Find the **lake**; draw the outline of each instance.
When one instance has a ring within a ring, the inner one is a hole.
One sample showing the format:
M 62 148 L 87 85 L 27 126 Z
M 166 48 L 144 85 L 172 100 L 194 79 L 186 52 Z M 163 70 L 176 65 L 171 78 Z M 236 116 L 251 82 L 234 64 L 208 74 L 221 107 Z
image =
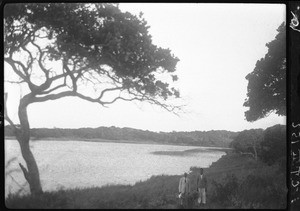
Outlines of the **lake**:
M 45 191 L 50 190 L 54 190 L 67 188 L 101 186 L 111 184 L 131 184 L 148 179 L 153 175 L 180 175 L 189 170 L 191 166 L 204 167 L 208 167 L 212 162 L 216 161 L 225 153 L 221 151 L 217 151 L 209 150 L 205 147 L 166 145 L 123 143 L 101 142 L 67 141 L 48 141 L 31 141 L 30 146 L 39 167 L 42 186 Z M 21 155 L 19 146 L 17 140 L 5 140 L 5 165 L 12 158 L 17 157 L 6 168 L 5 172 L 14 169 L 18 170 L 11 173 L 5 176 L 5 195 L 17 192 L 24 185 L 24 189 L 21 193 L 28 193 L 29 188 L 20 169 L 18 162 L 26 165 Z M 181 152 L 187 150 L 194 153 L 180 153 L 179 155 L 171 153 L 164 154 L 160 152 Z M 200 148 L 201 152 L 196 150 Z

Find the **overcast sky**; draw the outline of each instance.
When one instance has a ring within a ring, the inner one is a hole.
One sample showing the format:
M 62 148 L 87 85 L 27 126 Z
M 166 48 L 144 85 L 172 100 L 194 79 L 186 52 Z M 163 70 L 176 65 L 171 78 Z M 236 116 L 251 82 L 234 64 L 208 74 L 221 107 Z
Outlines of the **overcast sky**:
M 240 131 L 253 128 L 265 128 L 277 124 L 285 124 L 286 119 L 273 114 L 266 118 L 250 123 L 245 120 L 244 113 L 248 108 L 242 107 L 246 97 L 248 81 L 244 78 L 248 73 L 252 72 L 257 61 L 267 53 L 266 43 L 272 41 L 277 34 L 276 30 L 285 19 L 285 4 L 206 4 L 202 3 L 176 4 L 140 4 L 129 3 L 120 5 L 120 9 L 138 15 L 140 11 L 144 12 L 144 17 L 150 27 L 149 31 L 152 36 L 154 44 L 164 48 L 170 48 L 173 54 L 180 59 L 177 66 L 177 74 L 179 78 L 175 85 L 179 88 L 183 101 L 186 105 L 186 112 L 179 117 L 160 108 L 143 103 L 138 103 L 117 101 L 107 109 L 97 104 L 70 97 L 58 100 L 32 104 L 27 108 L 31 128 L 48 127 L 69 128 L 111 126 L 134 128 L 153 131 L 195 131 L 221 130 Z M 10 117 L 18 123 L 17 108 L 20 95 L 26 92 L 16 85 L 5 85 L 5 91 L 9 93 L 7 106 Z M 5 65 L 5 75 L 9 74 L 9 68 Z

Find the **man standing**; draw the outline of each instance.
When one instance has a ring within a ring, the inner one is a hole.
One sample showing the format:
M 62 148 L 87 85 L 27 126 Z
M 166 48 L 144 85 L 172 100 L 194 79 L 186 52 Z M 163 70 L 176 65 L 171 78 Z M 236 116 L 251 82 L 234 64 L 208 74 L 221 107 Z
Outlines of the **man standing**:
M 187 173 L 184 173 L 184 176 L 180 179 L 179 184 L 179 191 L 180 205 L 183 206 L 183 205 L 186 206 L 187 204 L 188 196 L 190 192 L 190 181 L 188 177 L 187 179 Z
M 198 175 L 197 180 L 197 190 L 199 194 L 198 200 L 198 204 L 201 205 L 201 204 L 205 205 L 206 204 L 206 200 L 207 184 L 207 180 L 205 175 L 203 175 L 203 170 L 204 169 L 200 168 L 200 175 Z

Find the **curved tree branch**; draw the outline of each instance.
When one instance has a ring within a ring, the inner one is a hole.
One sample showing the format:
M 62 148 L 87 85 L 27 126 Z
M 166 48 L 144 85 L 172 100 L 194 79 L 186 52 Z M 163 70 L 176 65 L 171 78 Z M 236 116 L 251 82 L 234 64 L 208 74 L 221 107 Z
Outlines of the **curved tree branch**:
M 75 93 L 72 91 L 64 91 L 66 92 L 62 92 L 57 94 L 52 94 L 45 96 L 41 97 L 37 97 L 35 96 L 32 101 L 32 103 L 39 102 L 44 102 L 50 100 L 54 100 L 59 99 L 63 97 L 72 96 L 74 96 Z
M 66 80 L 64 80 L 64 83 L 53 88 L 49 90 L 41 92 L 40 94 L 44 94 L 42 95 L 47 94 L 48 94 L 58 89 L 66 86 Z
M 42 64 L 42 59 L 44 55 L 46 52 L 42 50 L 40 46 L 39 46 L 35 43 L 33 42 L 35 41 L 31 41 L 32 45 L 33 45 L 38 49 L 39 53 L 39 58 L 37 59 L 38 61 L 39 66 L 44 73 L 46 77 L 46 80 L 50 79 L 49 78 L 49 70 L 45 68 L 43 62 Z
M 27 71 L 30 67 L 32 67 L 33 62 L 34 60 L 32 54 L 26 47 L 27 46 L 22 46 L 21 48 L 28 53 L 28 54 L 30 58 L 30 59 L 27 63 L 27 69 L 26 67 Z M 26 72 L 29 74 L 31 74 L 31 71 L 30 73 Z
M 27 71 L 26 73 L 26 67 L 20 62 L 13 59 L 11 58 L 13 57 L 8 57 L 3 60 L 6 61 L 13 69 L 15 73 L 19 75 L 22 79 L 27 80 L 29 80 L 29 76 Z M 24 73 L 24 75 L 19 69 L 16 65 L 19 65 L 22 69 Z
M 113 88 L 109 88 L 102 90 L 98 98 L 98 100 L 102 100 L 101 99 L 103 96 L 105 92 L 114 91 L 118 90 L 122 90 L 124 88 L 122 87 L 117 87 Z
M 170 112 L 172 112 L 176 115 L 178 116 L 178 114 L 175 110 L 179 110 L 183 107 L 181 106 L 173 106 L 166 104 L 162 103 L 159 101 L 145 95 L 137 95 L 130 93 L 133 97 L 129 98 L 126 98 L 119 96 L 110 101 L 102 101 L 101 99 L 104 95 L 104 93 L 111 91 L 121 90 L 124 88 L 122 87 L 117 87 L 113 88 L 109 88 L 102 90 L 99 97 L 98 98 L 94 98 L 87 96 L 84 95 L 77 92 L 71 91 L 67 91 L 56 94 L 51 94 L 46 96 L 38 97 L 34 97 L 33 102 L 42 102 L 50 100 L 54 100 L 62 98 L 68 96 L 74 96 L 86 100 L 90 102 L 93 102 L 101 104 L 103 106 L 110 104 L 112 104 L 118 100 L 129 101 L 135 101 L 133 100 L 142 101 L 146 101 L 152 104 L 158 105 L 159 106 Z M 57 88 L 59 87 L 58 85 L 56 88 L 52 89 L 52 91 Z
M 118 100 L 129 101 L 135 101 L 133 100 L 142 101 L 140 102 L 146 101 L 151 104 L 157 105 L 163 108 L 168 111 L 173 113 L 178 116 L 179 116 L 176 110 L 181 110 L 182 106 L 173 106 L 159 102 L 159 101 L 149 97 L 145 96 L 137 96 L 130 98 L 126 98 L 119 96 L 114 99 L 110 101 L 101 101 L 101 104 L 105 105 L 110 104 L 112 104 Z
M 66 71 L 69 77 L 71 78 L 73 86 L 73 91 L 76 92 L 77 90 L 77 85 L 76 81 L 77 83 L 77 78 L 75 78 L 74 73 L 74 71 L 71 71 L 68 66 L 66 61 L 64 59 L 63 61 L 63 67 Z
M 9 83 L 14 84 L 18 84 L 25 83 L 27 82 L 23 80 L 17 81 L 5 80 L 3 81 Z
M 30 77 L 30 76 L 26 74 L 25 76 L 16 66 L 16 64 L 20 65 L 23 69 L 24 68 L 26 67 L 21 63 L 17 61 L 16 61 L 9 57 L 10 58 L 5 58 L 4 61 L 5 61 L 11 66 L 13 70 L 19 77 L 23 79 L 23 81 L 27 83 L 29 88 L 30 88 L 31 91 L 34 91 L 37 87 L 36 85 L 31 82 Z M 26 73 L 25 70 L 24 72 Z

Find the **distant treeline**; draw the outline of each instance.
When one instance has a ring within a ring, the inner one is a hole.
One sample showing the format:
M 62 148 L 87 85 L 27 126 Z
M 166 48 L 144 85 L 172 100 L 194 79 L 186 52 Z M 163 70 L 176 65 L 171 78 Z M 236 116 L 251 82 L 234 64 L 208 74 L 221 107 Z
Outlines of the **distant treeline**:
M 51 129 L 47 128 L 35 128 L 31 129 L 31 134 L 32 140 L 38 140 L 46 138 L 64 138 L 87 139 L 96 139 L 119 140 L 126 140 L 140 142 L 154 142 L 166 144 L 179 144 L 201 146 L 209 146 L 224 147 L 228 147 L 230 143 L 238 134 L 238 132 L 234 132 L 223 130 L 200 131 L 186 132 L 154 132 L 146 130 L 142 130 L 130 128 L 119 128 L 114 126 L 112 127 L 84 128 L 74 129 L 67 129 L 55 128 Z M 14 136 L 13 130 L 11 126 L 5 126 L 5 136 Z

